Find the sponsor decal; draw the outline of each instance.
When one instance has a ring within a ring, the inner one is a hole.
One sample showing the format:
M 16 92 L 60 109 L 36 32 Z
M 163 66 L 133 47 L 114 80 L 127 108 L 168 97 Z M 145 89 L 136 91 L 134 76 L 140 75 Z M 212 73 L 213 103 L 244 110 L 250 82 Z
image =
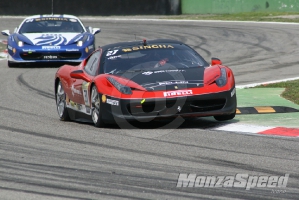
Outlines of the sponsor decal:
M 79 51 L 79 49 L 66 49 L 67 52 L 70 52 Z
M 90 106 L 89 95 L 88 89 L 90 84 L 89 82 L 85 82 L 85 80 L 82 84 L 83 97 L 84 99 L 85 105 Z
M 35 21 L 49 21 L 47 20 L 51 21 L 49 20 L 62 21 L 69 21 L 69 19 L 68 18 L 56 17 L 45 17 L 41 18 L 36 18 Z
M 51 59 L 58 59 L 58 56 L 52 55 L 54 56 L 50 55 L 45 55 L 44 54 L 43 59 L 53 60 Z
M 107 59 L 109 60 L 113 60 L 121 57 L 121 55 L 117 55 L 119 56 L 111 56 Z
M 62 47 L 58 46 L 42 46 L 42 49 L 53 50 L 59 49 Z
M 185 70 L 181 70 L 175 69 L 177 70 L 164 70 L 154 71 L 154 73 L 165 73 L 178 72 L 185 72 Z
M 76 94 L 81 95 L 82 94 L 81 91 L 73 87 L 75 86 L 73 84 L 71 88 L 72 93 L 73 97 L 75 93 Z
M 155 72 L 148 71 L 146 72 L 141 73 L 144 75 L 150 75 L 154 73 Z
M 185 72 L 185 70 L 181 70 L 177 69 L 175 70 L 166 70 L 152 71 L 148 71 L 141 73 L 144 75 L 150 75 L 154 73 L 154 74 L 161 73 L 165 73 L 180 72 Z
M 141 85 L 145 88 L 151 88 L 153 89 L 157 87 L 161 87 L 171 85 L 173 85 L 175 89 L 178 89 L 180 84 L 181 85 L 185 86 L 184 85 L 189 88 L 194 87 L 203 86 L 203 81 L 199 80 L 169 80 L 167 81 L 151 83 L 148 83 Z
M 82 105 L 78 104 L 77 103 L 70 100 L 70 105 L 72 108 L 77 110 L 80 111 L 82 110 Z
M 119 101 L 110 99 L 108 99 L 107 98 L 106 103 L 112 105 L 119 106 Z
M 175 91 L 171 91 L 163 92 L 164 96 L 164 97 L 177 96 L 182 96 L 189 95 L 193 94 L 193 91 L 191 90 L 177 90 Z
M 134 46 L 136 47 L 122 49 L 123 52 L 129 52 L 139 50 L 151 49 L 166 48 L 175 48 L 171 45 L 149 45 L 145 46 L 141 45 L 142 46 Z
M 36 50 L 28 49 L 22 49 L 23 52 L 27 52 L 31 53 L 32 52 L 36 52 Z
M 12 50 L 12 47 L 9 45 L 6 47 L 10 50 Z
M 102 102 L 105 103 L 112 105 L 119 106 L 119 101 L 110 99 L 108 99 L 106 95 L 102 95 Z
M 163 82 L 158 82 L 159 85 L 166 85 L 181 84 L 188 84 L 188 81 L 165 81 Z
M 70 100 L 69 99 L 69 103 L 67 103 L 67 107 L 70 108 L 71 108 L 77 111 L 90 115 L 91 113 L 91 108 L 88 106 L 84 106 L 86 105 L 79 104 Z
M 273 188 L 286 188 L 289 176 L 289 174 L 285 174 L 284 176 L 275 176 L 261 175 L 257 176 L 246 174 L 241 174 L 239 173 L 235 175 L 231 176 L 197 176 L 196 174 L 192 174 L 180 173 L 178 179 L 176 187 L 180 187 L 211 188 L 241 188 L 246 190 L 250 190 L 252 188 Z

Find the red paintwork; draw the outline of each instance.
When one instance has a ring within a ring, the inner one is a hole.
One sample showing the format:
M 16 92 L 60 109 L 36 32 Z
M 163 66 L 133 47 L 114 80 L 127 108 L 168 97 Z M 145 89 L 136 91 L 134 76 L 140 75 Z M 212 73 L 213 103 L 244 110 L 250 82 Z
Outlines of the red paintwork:
M 164 98 L 164 91 L 153 91 L 147 92 L 143 87 L 132 81 L 118 76 L 105 74 L 101 74 L 94 77 L 89 75 L 85 73 L 86 77 L 91 80 L 90 82 L 96 85 L 99 93 L 107 95 L 112 97 L 126 99 Z M 214 93 L 231 90 L 234 86 L 235 82 L 232 70 L 226 66 L 218 65 L 213 65 L 205 69 L 204 80 L 204 87 L 198 88 L 187 88 L 192 90 L 192 95 L 196 95 Z M 70 77 L 70 72 L 83 69 L 86 62 L 87 61 L 83 61 L 80 65 L 76 66 L 65 65 L 58 69 L 55 77 L 60 79 L 63 85 L 65 91 L 68 97 L 73 101 L 80 104 L 84 104 L 83 94 L 82 87 L 83 79 L 75 79 Z M 134 88 L 132 95 L 128 95 L 120 93 L 107 79 L 108 75 L 112 77 L 121 84 Z M 226 85 L 222 87 L 218 87 L 215 82 L 216 79 L 220 77 L 220 68 L 226 68 L 228 80 Z M 91 84 L 90 83 L 88 90 L 89 92 Z M 74 93 L 74 89 L 78 91 Z M 174 98 L 172 96 L 166 98 Z M 73 85 L 73 91 L 71 90 Z M 81 91 L 81 94 L 78 92 Z

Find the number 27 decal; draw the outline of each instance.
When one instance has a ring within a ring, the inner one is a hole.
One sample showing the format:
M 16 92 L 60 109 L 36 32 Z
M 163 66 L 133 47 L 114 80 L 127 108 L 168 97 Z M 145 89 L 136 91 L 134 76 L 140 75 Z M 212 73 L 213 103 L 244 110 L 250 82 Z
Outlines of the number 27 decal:
M 106 56 L 110 56 L 114 55 L 119 51 L 117 50 L 111 50 L 113 51 L 108 51 L 106 55 Z

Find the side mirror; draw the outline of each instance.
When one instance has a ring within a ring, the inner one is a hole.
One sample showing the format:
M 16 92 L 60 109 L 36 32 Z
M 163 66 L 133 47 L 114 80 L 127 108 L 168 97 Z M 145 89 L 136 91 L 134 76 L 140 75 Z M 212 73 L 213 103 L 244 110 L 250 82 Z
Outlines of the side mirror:
M 77 79 L 81 79 L 87 82 L 90 82 L 91 80 L 86 75 L 83 71 L 84 70 L 75 70 L 74 72 L 73 70 L 70 74 L 71 78 Z
M 1 31 L 1 34 L 7 36 L 11 35 L 10 34 L 10 31 L 8 30 L 5 30 Z
M 88 32 L 92 33 L 92 27 L 88 26 L 85 27 L 87 31 Z
M 212 66 L 215 65 L 222 65 L 222 61 L 220 59 L 216 58 L 212 58 L 211 60 L 211 64 Z
M 93 36 L 94 35 L 101 32 L 101 29 L 99 28 L 93 28 L 92 31 Z

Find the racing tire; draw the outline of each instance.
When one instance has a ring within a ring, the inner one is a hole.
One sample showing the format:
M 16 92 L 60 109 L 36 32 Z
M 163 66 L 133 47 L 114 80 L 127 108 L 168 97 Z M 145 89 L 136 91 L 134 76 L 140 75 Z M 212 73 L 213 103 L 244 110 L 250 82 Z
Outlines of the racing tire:
M 91 95 L 91 112 L 92 120 L 96 128 L 97 127 L 104 127 L 105 125 L 102 119 L 102 115 L 101 106 L 102 103 L 100 99 L 100 94 L 99 94 L 96 86 L 94 85 L 92 86 Z
M 7 63 L 9 68 L 19 67 L 18 66 L 18 64 L 10 61 L 7 62 L 9 63 Z
M 214 116 L 214 118 L 218 121 L 222 121 L 231 120 L 235 117 L 236 113 L 236 110 L 234 113 L 227 115 L 222 115 Z
M 61 121 L 69 121 L 70 119 L 67 109 L 66 104 L 66 94 L 64 90 L 60 81 L 59 81 L 57 85 L 56 96 L 56 102 L 57 110 L 59 117 Z

